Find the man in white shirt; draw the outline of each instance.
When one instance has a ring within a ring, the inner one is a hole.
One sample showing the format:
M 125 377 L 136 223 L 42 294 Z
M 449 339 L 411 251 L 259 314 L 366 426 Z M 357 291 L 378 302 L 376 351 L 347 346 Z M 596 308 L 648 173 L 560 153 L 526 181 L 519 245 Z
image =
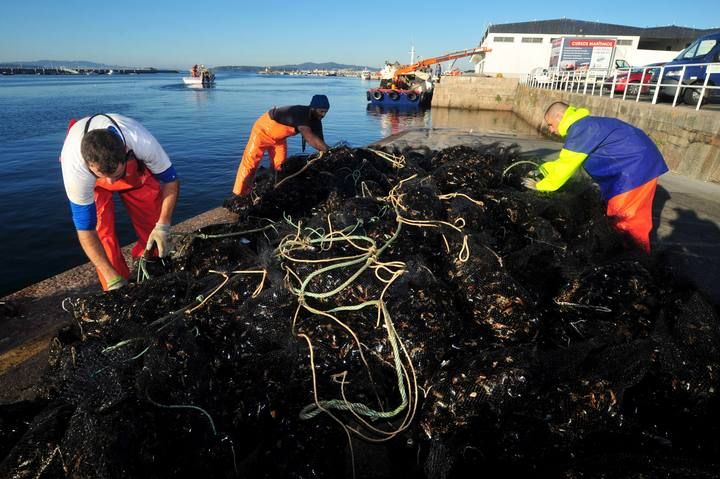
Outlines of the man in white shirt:
M 116 114 L 99 114 L 71 122 L 60 157 L 63 179 L 79 241 L 84 251 L 97 270 L 104 291 L 117 289 L 127 284 L 129 269 L 123 257 L 115 229 L 113 192 L 118 192 L 129 214 L 139 239 L 131 254 L 136 258 L 156 246 L 160 257 L 168 254 L 168 238 L 173 212 L 179 192 L 179 182 L 175 169 L 160 144 L 138 121 Z

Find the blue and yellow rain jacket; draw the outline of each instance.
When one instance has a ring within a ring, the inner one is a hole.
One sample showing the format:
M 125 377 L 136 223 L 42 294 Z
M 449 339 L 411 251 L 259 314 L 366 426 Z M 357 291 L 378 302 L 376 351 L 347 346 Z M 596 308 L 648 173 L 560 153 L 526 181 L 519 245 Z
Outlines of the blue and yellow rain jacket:
M 642 185 L 668 171 L 668 167 L 655 144 L 643 131 L 616 118 L 596 117 L 590 116 L 587 109 L 569 106 L 558 126 L 558 133 L 567 140 L 557 160 L 544 163 L 539 167 L 545 178 L 537 183 L 536 188 L 541 191 L 554 191 L 561 187 L 573 174 L 582 165 L 590 176 L 598 183 L 602 196 L 605 201 Z

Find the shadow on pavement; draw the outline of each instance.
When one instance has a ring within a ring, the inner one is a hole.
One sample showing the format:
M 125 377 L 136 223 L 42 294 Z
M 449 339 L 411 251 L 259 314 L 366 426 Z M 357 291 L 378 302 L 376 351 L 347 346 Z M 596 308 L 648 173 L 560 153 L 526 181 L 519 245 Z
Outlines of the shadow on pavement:
M 658 186 L 653 207 L 653 219 L 654 227 L 651 233 L 651 241 L 656 252 L 663 255 L 678 273 L 710 297 L 713 302 L 720 305 L 720 229 L 715 222 L 698 216 L 695 210 L 678 207 L 669 208 L 668 202 L 673 198 L 663 186 Z

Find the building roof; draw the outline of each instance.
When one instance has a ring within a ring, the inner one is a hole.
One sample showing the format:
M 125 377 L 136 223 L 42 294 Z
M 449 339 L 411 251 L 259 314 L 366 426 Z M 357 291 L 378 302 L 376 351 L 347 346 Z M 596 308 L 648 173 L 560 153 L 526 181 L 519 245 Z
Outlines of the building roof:
M 684 38 L 693 39 L 718 29 L 710 29 L 706 30 L 675 26 L 666 26 L 646 28 L 562 18 L 558 19 L 511 23 L 490 25 L 483 36 L 483 40 L 490 33 L 510 33 L 543 34 L 576 35 L 601 35 L 624 36 L 636 36 L 650 38 Z
M 642 36 L 646 37 L 662 39 L 669 38 L 691 38 L 693 39 L 716 31 L 720 31 L 720 28 L 706 29 L 705 30 L 672 25 L 670 26 L 644 28 L 643 31 Z

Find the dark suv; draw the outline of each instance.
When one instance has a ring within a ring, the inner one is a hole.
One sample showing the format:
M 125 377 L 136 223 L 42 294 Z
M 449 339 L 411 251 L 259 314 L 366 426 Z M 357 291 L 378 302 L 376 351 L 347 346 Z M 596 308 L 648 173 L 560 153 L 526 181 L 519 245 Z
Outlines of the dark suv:
M 686 104 L 696 104 L 700 101 L 701 88 L 708 76 L 707 86 L 720 86 L 720 31 L 716 32 L 697 39 L 674 59 L 666 64 L 662 76 L 659 96 L 671 99 L 675 97 L 679 83 L 681 89 L 678 98 Z M 706 89 L 703 100 L 720 99 L 720 89 Z M 657 84 L 661 72 L 659 68 L 653 77 L 652 83 Z M 706 63 L 719 63 L 718 65 L 700 65 Z M 686 85 L 696 86 L 694 88 L 682 87 Z

